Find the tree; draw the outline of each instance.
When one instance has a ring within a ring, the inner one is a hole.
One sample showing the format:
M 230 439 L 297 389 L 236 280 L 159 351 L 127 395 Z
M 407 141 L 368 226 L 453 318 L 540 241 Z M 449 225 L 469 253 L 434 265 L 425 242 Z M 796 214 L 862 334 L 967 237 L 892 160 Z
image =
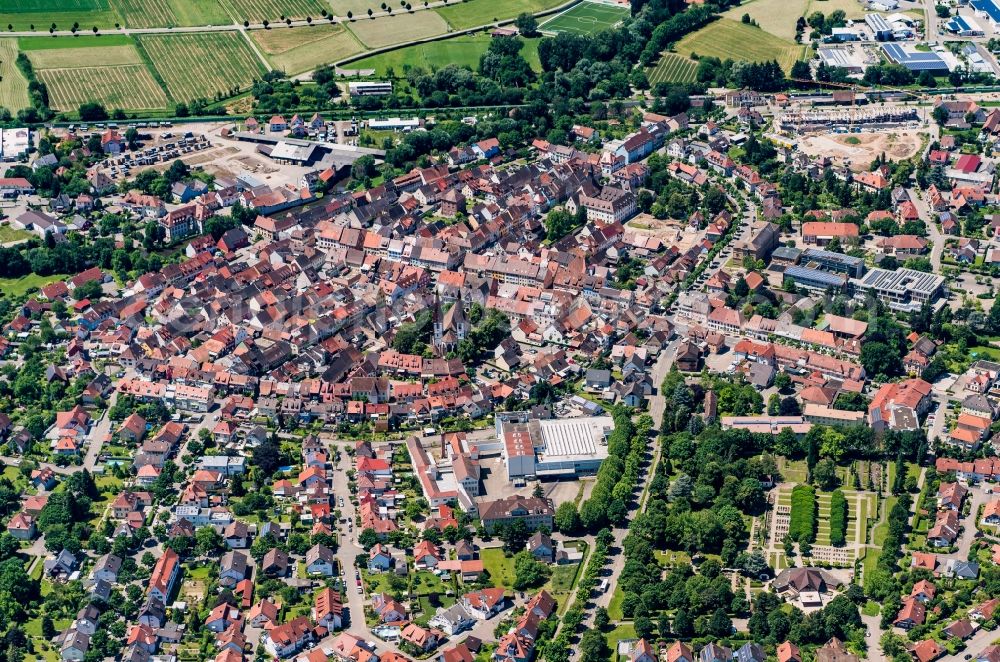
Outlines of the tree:
M 514 556 L 514 566 L 515 578 L 513 588 L 519 591 L 540 586 L 545 583 L 551 573 L 550 569 L 544 564 L 539 561 L 527 550 L 523 550 Z
M 87 102 L 79 106 L 79 113 L 81 121 L 103 121 L 108 119 L 108 114 L 106 110 L 101 104 L 94 102 Z
M 770 567 L 766 559 L 760 549 L 750 553 L 743 552 L 737 557 L 736 566 L 740 568 L 745 575 L 755 578 L 770 571 Z
M 716 637 L 729 637 L 733 631 L 732 622 L 722 607 L 716 609 L 711 618 L 708 625 L 709 632 Z
M 538 24 L 537 19 L 531 14 L 526 12 L 518 15 L 515 21 L 515 25 L 518 29 L 521 35 L 525 37 L 533 37 L 538 35 Z
M 648 638 L 653 635 L 655 628 L 653 621 L 647 615 L 637 615 L 634 620 L 634 625 L 637 636 L 641 638 Z
M 195 536 L 195 549 L 196 553 L 202 556 L 210 556 L 222 551 L 226 547 L 225 542 L 221 535 L 212 526 L 204 526 L 197 529 Z
M 363 155 L 354 162 L 351 169 L 351 174 L 353 179 L 360 181 L 372 178 L 377 174 L 377 170 L 374 157 L 370 155 Z
M 944 105 L 940 105 L 932 110 L 932 117 L 940 126 L 944 126 L 947 122 L 949 118 L 949 111 Z
M 252 463 L 259 467 L 263 475 L 270 478 L 281 464 L 281 450 L 276 435 L 270 435 L 265 441 L 254 448 L 252 452 Z
M 801 80 L 812 80 L 812 74 L 809 63 L 805 61 L 799 60 L 794 63 L 791 70 L 791 78 Z
M 579 643 L 582 662 L 605 662 L 610 654 L 605 637 L 600 631 L 593 629 L 585 631 Z
M 900 355 L 894 349 L 884 342 L 868 341 L 863 344 L 860 359 L 868 375 L 890 377 L 902 374 L 902 363 Z
M 556 529 L 563 533 L 571 533 L 578 530 L 581 524 L 580 517 L 575 504 L 573 501 L 565 501 L 557 507 L 554 517 L 554 524 Z
M 832 490 L 838 483 L 836 472 L 836 466 L 834 462 L 828 458 L 819 461 L 813 469 L 813 477 L 817 485 L 824 490 Z
M 681 638 L 690 638 L 694 633 L 694 624 L 687 610 L 682 607 L 675 612 L 673 623 L 673 630 L 675 635 Z
M 603 631 L 610 623 L 610 617 L 608 611 L 605 607 L 597 607 L 595 613 L 594 622 L 596 629 Z
M 361 531 L 358 538 L 358 542 L 364 549 L 368 550 L 375 546 L 379 541 L 378 535 L 374 529 L 366 528 Z

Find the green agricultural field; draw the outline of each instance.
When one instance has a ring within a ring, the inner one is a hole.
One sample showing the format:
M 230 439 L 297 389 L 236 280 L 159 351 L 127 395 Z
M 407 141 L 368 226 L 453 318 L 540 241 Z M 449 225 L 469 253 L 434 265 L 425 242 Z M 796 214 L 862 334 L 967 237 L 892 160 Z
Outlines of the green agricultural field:
M 361 18 L 349 23 L 349 28 L 360 41 L 369 48 L 378 48 L 406 41 L 441 35 L 448 31 L 448 26 L 440 16 L 432 11 L 418 11 L 411 13 L 406 13 L 374 18 Z
M 131 28 L 165 27 L 178 25 L 178 20 L 169 2 L 162 0 L 111 0 L 124 25 Z
M 389 4 L 387 0 L 329 0 L 332 7 L 332 13 L 337 16 L 346 17 L 349 11 L 355 17 L 367 16 L 367 10 L 371 9 L 375 12 L 381 12 L 381 5 L 383 1 Z M 422 1 L 418 2 L 410 0 L 411 5 L 415 7 L 422 6 Z M 398 2 L 394 3 L 394 12 L 399 5 Z
M 540 26 L 541 31 L 557 33 L 563 32 L 586 35 L 595 33 L 611 28 L 629 15 L 628 8 L 617 5 L 610 5 L 593 2 L 583 2 L 542 22 Z
M 696 81 L 697 62 L 681 55 L 670 53 L 664 53 L 657 65 L 647 70 L 647 77 L 651 85 L 663 82 L 678 83 L 687 83 Z
M 329 64 L 363 51 L 364 47 L 343 25 L 336 24 L 311 27 L 298 27 L 291 29 L 256 30 L 249 34 L 274 67 L 290 74 L 295 74 L 313 69 L 324 64 Z
M 453 29 L 460 30 L 515 17 L 524 12 L 535 13 L 561 5 L 566 0 L 506 0 L 500 3 L 493 0 L 469 0 L 465 2 L 456 2 L 452 5 L 434 10 L 444 18 Z
M 14 112 L 28 106 L 29 102 L 27 88 L 28 82 L 16 64 L 16 60 L 18 52 L 17 39 L 3 38 L 0 41 L 0 105 Z
M 681 39 L 675 47 L 676 52 L 683 55 L 713 56 L 718 58 L 759 62 L 776 60 L 788 72 L 794 62 L 803 58 L 807 47 L 796 44 L 790 41 L 779 39 L 760 28 L 752 27 L 730 19 L 721 19 Z
M 223 7 L 220 0 L 110 0 L 125 26 L 138 28 L 155 27 L 215 25 L 233 24 L 233 19 Z
M 107 66 L 43 69 L 36 73 L 46 84 L 49 92 L 51 108 L 62 111 L 75 111 L 83 103 L 91 101 L 97 102 L 109 109 L 120 109 L 130 111 L 167 108 L 167 99 L 165 93 L 144 65 Z
M 352 69 L 374 69 L 377 76 L 385 76 L 390 67 L 396 75 L 402 75 L 409 66 L 429 69 L 433 66 L 440 66 L 445 63 L 478 68 L 480 56 L 487 50 L 491 39 L 487 34 L 479 34 L 458 36 L 450 39 L 413 45 L 352 62 L 346 67 Z M 527 39 L 524 43 L 521 53 L 536 72 L 541 70 L 538 55 L 538 39 Z
M 277 22 L 285 18 L 300 19 L 311 17 L 318 20 L 322 18 L 322 12 L 331 10 L 330 5 L 322 0 L 221 0 L 224 7 L 235 21 L 239 22 L 248 21 L 255 23 L 264 21 Z
M 856 0 L 811 0 L 806 11 L 802 16 L 807 16 L 812 13 L 818 11 L 828 15 L 837 10 L 843 10 L 848 19 L 854 19 L 863 18 L 865 13 L 863 6 Z M 917 10 L 918 15 L 923 19 L 923 10 Z
M 140 54 L 134 45 L 123 45 L 94 48 L 70 48 L 35 50 L 29 50 L 25 51 L 36 70 L 60 68 L 74 68 L 100 62 L 100 66 L 143 65 Z
M 20 278 L 0 278 L 0 295 L 7 297 L 16 297 L 21 296 L 30 291 L 38 290 L 50 283 L 66 278 L 66 275 L 57 275 L 41 276 L 34 274 L 30 274 Z
M 52 50 L 74 48 L 87 48 L 134 45 L 133 39 L 127 35 L 115 34 L 83 34 L 75 36 L 53 36 L 49 35 L 22 37 L 18 38 L 18 46 L 21 51 Z M 89 63 L 81 63 L 82 66 Z
M 731 19 L 738 22 L 744 14 L 749 14 L 763 30 L 781 39 L 794 41 L 796 24 L 798 17 L 807 15 L 807 8 L 812 0 L 751 0 L 751 1 L 732 8 L 722 14 L 723 18 Z M 859 10 L 861 6 L 854 0 L 846 0 L 853 3 Z M 829 4 L 827 3 L 813 3 L 817 4 Z
M 107 0 L 31 0 L 0 0 L 0 16 L 5 24 L 11 24 L 15 30 L 25 30 L 36 29 L 40 32 L 47 31 L 54 22 L 59 30 L 70 30 L 75 22 L 83 30 L 88 30 L 95 25 L 101 28 L 113 27 L 117 19 L 115 14 Z
M 177 102 L 185 102 L 200 98 L 212 98 L 217 94 L 228 95 L 236 89 L 245 89 L 266 72 L 265 68 L 241 33 L 233 32 L 218 32 L 214 33 L 194 33 L 163 36 L 144 36 L 139 39 L 139 44 L 148 56 L 153 66 L 166 85 L 171 98 Z

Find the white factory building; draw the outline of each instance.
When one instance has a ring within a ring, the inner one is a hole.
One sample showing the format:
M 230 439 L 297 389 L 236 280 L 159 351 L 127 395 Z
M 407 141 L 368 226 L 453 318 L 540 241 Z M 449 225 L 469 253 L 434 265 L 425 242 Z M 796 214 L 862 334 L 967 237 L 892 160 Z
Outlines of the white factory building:
M 596 416 L 565 419 L 529 420 L 525 422 L 503 422 L 498 424 L 498 437 L 509 480 L 521 478 L 574 478 L 581 475 L 592 475 L 597 471 L 608 454 L 607 440 L 614 427 L 613 419 L 608 416 Z

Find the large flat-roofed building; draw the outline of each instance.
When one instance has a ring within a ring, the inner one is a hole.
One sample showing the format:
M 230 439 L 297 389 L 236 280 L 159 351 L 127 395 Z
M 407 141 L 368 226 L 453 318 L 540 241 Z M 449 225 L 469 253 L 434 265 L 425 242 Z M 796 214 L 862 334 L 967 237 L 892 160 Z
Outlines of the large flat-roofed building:
M 973 0 L 969 3 L 978 17 L 986 19 L 991 25 L 994 30 L 1000 27 L 1000 6 L 996 0 Z
M 0 129 L 0 161 L 12 161 L 20 158 L 26 154 L 30 144 L 30 130 L 25 127 L 18 128 Z
M 865 15 L 865 23 L 872 32 L 876 41 L 891 41 L 893 38 L 893 31 L 891 26 L 881 14 L 875 13 L 870 13 Z
M 949 71 L 949 66 L 943 57 L 934 51 L 918 51 L 911 47 L 895 43 L 887 43 L 882 45 L 882 49 L 885 55 L 891 62 L 904 66 L 912 72 L 921 72 L 925 71 L 945 73 Z
M 349 82 L 349 92 L 351 96 L 370 96 L 387 95 L 392 93 L 392 81 L 374 81 L 370 82 Z
M 806 435 L 813 425 L 800 416 L 723 416 L 721 420 L 722 429 L 739 429 L 746 430 L 752 433 L 778 435 L 784 428 L 790 428 L 797 436 Z
M 530 420 L 526 422 L 505 422 L 500 426 L 499 437 L 502 443 L 502 455 L 507 468 L 508 479 L 531 477 L 544 478 L 573 478 L 580 475 L 595 474 L 608 454 L 607 439 L 614 427 L 613 418 L 606 416 L 597 416 L 566 419 Z
M 831 272 L 845 274 L 851 277 L 858 278 L 864 274 L 864 259 L 830 251 L 808 248 L 802 252 L 800 259 L 801 265 L 822 269 Z
M 945 278 L 939 275 L 903 268 L 892 271 L 878 268 L 874 268 L 862 278 L 851 281 L 856 296 L 860 298 L 870 292 L 891 309 L 900 312 L 910 312 L 919 309 L 926 302 L 933 303 L 943 292 Z
M 816 424 L 830 425 L 851 426 L 863 425 L 865 418 L 865 412 L 840 410 L 814 403 L 807 403 L 803 410 L 803 418 L 808 422 Z
M 820 292 L 831 290 L 838 292 L 846 288 L 848 277 L 843 274 L 829 272 L 821 269 L 804 266 L 791 266 L 785 268 L 783 274 L 783 282 L 790 280 L 798 287 Z

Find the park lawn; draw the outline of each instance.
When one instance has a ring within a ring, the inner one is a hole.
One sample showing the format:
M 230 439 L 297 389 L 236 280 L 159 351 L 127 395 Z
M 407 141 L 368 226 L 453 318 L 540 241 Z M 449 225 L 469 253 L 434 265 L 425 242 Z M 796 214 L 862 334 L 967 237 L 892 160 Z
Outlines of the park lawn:
M 496 2 L 492 0 L 470 0 L 434 10 L 454 29 L 459 30 L 487 24 L 495 21 L 514 18 L 524 12 L 535 13 L 561 5 L 564 0 L 506 0 L 502 2 Z
M 55 274 L 47 276 L 42 276 L 35 274 L 30 274 L 20 278 L 0 278 L 0 293 L 4 296 L 21 296 L 25 294 L 30 290 L 37 290 L 50 283 L 67 278 L 66 274 Z
M 253 41 L 257 44 L 274 67 L 291 75 L 314 69 L 321 65 L 333 63 L 365 50 L 354 35 L 340 24 L 300 28 L 260 30 L 249 33 Z
M 787 72 L 795 62 L 803 58 L 807 47 L 796 44 L 789 40 L 780 39 L 761 28 L 746 25 L 734 20 L 722 18 L 695 32 L 687 35 L 676 44 L 675 51 L 683 55 L 714 56 L 723 60 L 727 59 L 760 62 L 776 60 Z
M 744 14 L 748 14 L 765 31 L 781 39 L 794 40 L 795 35 L 796 21 L 798 17 L 808 15 L 806 9 L 809 5 L 811 0 L 754 0 L 732 8 L 722 14 L 723 18 L 740 21 Z
M 609 617 L 613 621 L 619 621 L 624 618 L 623 614 L 622 605 L 624 597 L 624 594 L 620 586 L 616 584 L 607 608 Z
M 606 634 L 606 640 L 609 648 L 613 653 L 612 660 L 617 659 L 617 645 L 620 640 L 633 640 L 637 638 L 634 625 L 631 623 L 621 623 Z
M 480 33 L 473 35 L 462 35 L 449 39 L 413 45 L 361 59 L 350 63 L 349 69 L 374 69 L 377 76 L 386 76 L 389 69 L 393 70 L 394 75 L 401 75 L 410 67 L 419 67 L 427 70 L 447 64 L 469 67 L 474 70 L 478 69 L 480 57 L 485 53 L 491 41 L 489 35 Z M 525 39 L 521 53 L 536 72 L 541 70 L 538 54 L 539 39 Z
M 188 568 L 185 573 L 188 580 L 195 581 L 206 581 L 208 578 L 210 569 L 208 565 L 203 565 L 198 567 Z
M 16 61 L 18 53 L 18 44 L 16 39 L 4 38 L 0 40 L 0 106 L 7 107 L 12 113 L 29 106 L 28 89 L 28 83 L 22 72 L 16 65 Z M 7 226 L 0 226 L 0 230 L 7 228 Z M 0 241 L 10 241 L 10 239 L 5 240 L 0 237 Z
M 351 22 L 348 26 L 352 33 L 368 48 L 379 48 L 406 41 L 422 39 L 448 33 L 448 25 L 439 15 L 432 11 L 418 11 L 374 18 L 362 18 Z
M 495 547 L 481 549 L 480 557 L 484 565 L 484 569 L 488 572 L 494 584 L 498 587 L 509 588 L 513 587 L 515 577 L 514 570 L 514 562 L 513 557 L 506 557 L 502 548 Z

